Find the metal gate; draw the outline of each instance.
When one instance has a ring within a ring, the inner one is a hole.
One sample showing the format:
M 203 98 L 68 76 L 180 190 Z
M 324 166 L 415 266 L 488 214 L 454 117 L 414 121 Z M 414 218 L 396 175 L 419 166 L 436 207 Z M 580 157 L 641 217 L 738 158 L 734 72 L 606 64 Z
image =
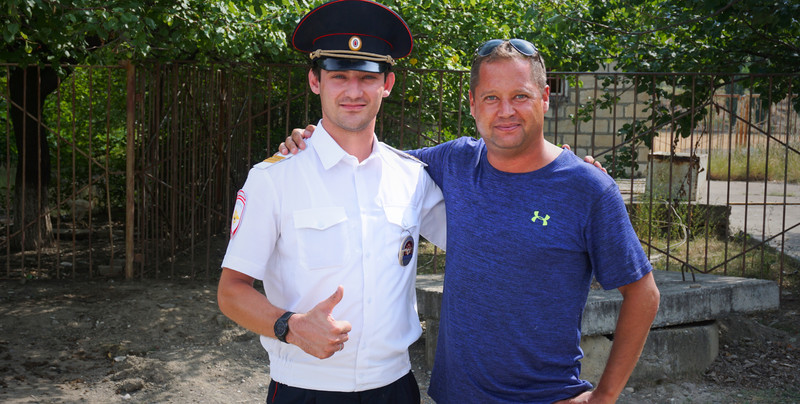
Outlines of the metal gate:
M 10 96 L 14 65 L 1 65 L 0 130 L 4 130 L 0 169 L 0 273 L 6 278 L 45 278 L 123 276 L 135 278 L 215 278 L 224 252 L 234 196 L 253 164 L 269 156 L 290 130 L 319 120 L 319 101 L 307 89 L 307 67 L 286 65 L 243 66 L 203 66 L 187 63 L 147 63 L 134 66 L 64 66 L 55 90 L 35 108 Z M 731 86 L 718 88 L 714 96 L 692 106 L 706 112 L 687 138 L 677 136 L 674 122 L 648 123 L 648 111 L 658 107 L 677 117 L 688 112 L 635 91 L 644 81 L 665 94 L 678 94 L 687 90 L 674 82 L 694 74 L 552 73 L 549 82 L 553 89 L 544 136 L 555 144 L 569 143 L 578 155 L 593 154 L 610 168 L 626 162 L 618 183 L 632 210 L 632 219 L 647 252 L 658 267 L 688 272 L 708 272 L 772 278 L 784 285 L 797 285 L 799 248 L 800 148 L 796 89 L 781 100 L 771 99 L 770 90 L 756 94 L 748 84 L 754 76 L 728 76 Z M 467 100 L 468 71 L 397 70 L 397 82 L 391 96 L 384 101 L 376 131 L 382 140 L 404 149 L 424 146 L 475 133 Z M 48 160 L 53 177 L 45 188 L 30 177 L 18 184 L 16 169 L 21 164 Z M 24 115 L 36 124 L 34 141 L 17 144 L 10 116 L 24 104 Z M 44 206 L 24 227 L 12 223 L 21 208 L 13 200 L 20 189 L 33 194 L 34 206 Z M 49 220 L 54 243 L 39 247 L 14 247 L 15 239 L 43 228 Z M 46 82 L 42 70 L 28 70 L 27 89 L 40 89 Z M 743 180 L 736 180 L 734 171 L 743 166 Z M 678 189 L 660 188 L 658 183 L 677 184 Z M 45 143 L 50 157 L 37 151 Z M 643 138 L 657 132 L 650 145 Z M 663 178 L 656 181 L 659 162 Z

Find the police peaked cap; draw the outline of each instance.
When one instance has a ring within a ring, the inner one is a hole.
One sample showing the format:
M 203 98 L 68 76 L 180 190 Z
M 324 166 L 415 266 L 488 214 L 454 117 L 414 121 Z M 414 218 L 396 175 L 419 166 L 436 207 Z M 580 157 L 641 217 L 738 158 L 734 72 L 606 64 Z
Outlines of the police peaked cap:
M 331 71 L 354 70 L 378 73 L 384 72 L 399 59 L 409 55 L 413 45 L 413 38 L 407 25 L 399 15 L 382 4 L 367 0 L 335 0 L 323 4 L 312 10 L 300 20 L 292 35 L 292 46 L 300 52 L 309 53 L 313 63 L 323 69 Z

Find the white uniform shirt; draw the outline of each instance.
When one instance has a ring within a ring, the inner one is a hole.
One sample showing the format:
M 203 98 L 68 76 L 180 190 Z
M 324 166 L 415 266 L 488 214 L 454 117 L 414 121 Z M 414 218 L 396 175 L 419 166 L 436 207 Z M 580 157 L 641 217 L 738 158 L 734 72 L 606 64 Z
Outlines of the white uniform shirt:
M 384 386 L 404 376 L 411 369 L 407 348 L 420 337 L 421 329 L 416 308 L 415 277 L 420 233 L 437 246 L 445 246 L 446 220 L 442 193 L 425 171 L 422 163 L 374 139 L 371 155 L 361 163 L 342 149 L 319 123 L 305 151 L 277 163 L 258 163 L 250 172 L 240 195 L 245 201 L 238 223 L 235 212 L 232 236 L 222 265 L 263 281 L 266 295 L 272 304 L 294 312 L 306 312 L 334 293 L 339 284 L 344 286 L 343 300 L 332 310 L 333 319 L 350 321 L 352 329 L 343 350 L 324 360 L 313 357 L 296 346 L 263 336 L 260 341 L 269 353 L 271 378 L 279 382 L 296 387 L 330 391 L 361 391 Z M 401 245 L 409 235 L 414 241 L 413 256 L 407 266 L 400 265 Z

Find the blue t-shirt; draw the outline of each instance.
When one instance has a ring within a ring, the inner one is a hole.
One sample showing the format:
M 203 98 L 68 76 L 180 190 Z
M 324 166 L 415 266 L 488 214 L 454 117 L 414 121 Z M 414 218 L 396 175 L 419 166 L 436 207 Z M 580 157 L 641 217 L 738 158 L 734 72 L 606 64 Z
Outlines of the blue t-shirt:
M 429 394 L 438 403 L 496 403 L 513 402 L 546 403 L 574 396 L 593 387 L 579 378 L 582 353 L 579 345 L 581 319 L 593 275 L 607 290 L 635 282 L 652 269 L 633 230 L 617 185 L 609 176 L 566 151 L 545 167 L 529 173 L 508 173 L 499 171 L 488 163 L 484 141 L 465 137 L 434 147 L 410 152 L 428 164 L 429 173 L 444 193 L 447 213 L 447 256 L 439 335 Z

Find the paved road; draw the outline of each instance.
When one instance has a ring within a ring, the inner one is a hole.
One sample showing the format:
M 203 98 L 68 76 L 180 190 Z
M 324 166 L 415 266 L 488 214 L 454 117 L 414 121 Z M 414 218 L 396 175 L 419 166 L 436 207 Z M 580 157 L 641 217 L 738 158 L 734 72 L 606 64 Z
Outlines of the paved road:
M 756 239 L 761 240 L 777 235 L 769 244 L 780 251 L 783 237 L 784 253 L 800 260 L 800 205 L 790 205 L 800 203 L 800 184 L 784 184 L 780 182 L 751 182 L 733 181 L 729 183 L 725 181 L 711 181 L 701 185 L 698 191 L 699 199 L 696 203 L 709 203 L 715 205 L 731 205 L 730 234 L 745 232 Z M 630 193 L 632 189 L 636 200 L 644 200 L 648 196 L 644 178 L 632 180 L 618 180 L 617 182 L 626 201 L 630 198 Z M 782 237 L 778 235 L 787 228 Z M 704 187 L 710 187 L 710 192 Z
M 733 181 L 729 183 L 724 181 L 710 181 L 709 203 L 716 205 L 722 205 L 731 204 L 730 229 L 732 235 L 742 231 L 759 240 L 767 239 L 781 233 L 783 229 L 787 229 L 783 236 L 779 236 L 771 240 L 768 244 L 780 250 L 783 237 L 784 252 L 800 260 L 800 185 L 775 182 L 749 182 Z M 702 192 L 700 202 L 703 203 L 706 195 Z M 793 203 L 799 205 L 789 205 Z

